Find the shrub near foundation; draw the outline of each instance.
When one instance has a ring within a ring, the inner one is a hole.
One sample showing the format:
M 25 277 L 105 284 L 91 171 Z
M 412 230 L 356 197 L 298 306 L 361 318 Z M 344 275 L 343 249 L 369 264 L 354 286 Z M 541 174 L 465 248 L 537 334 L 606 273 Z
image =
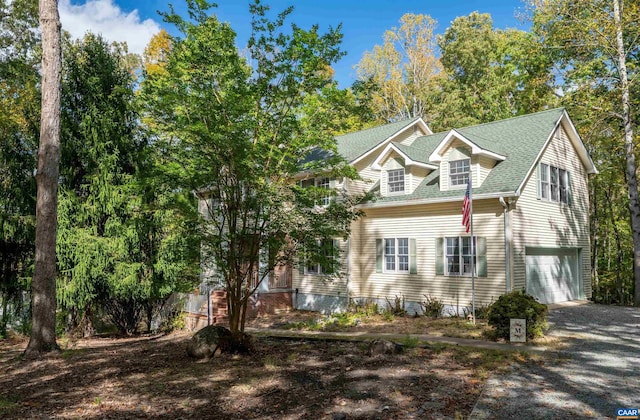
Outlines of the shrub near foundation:
M 534 297 L 521 291 L 514 291 L 500 296 L 499 299 L 489 306 L 488 313 L 488 324 L 495 328 L 495 337 L 509 340 L 510 332 L 510 319 L 514 318 L 526 320 L 526 331 L 527 339 L 531 339 L 543 336 L 544 332 L 547 328 L 547 306 L 536 301 Z

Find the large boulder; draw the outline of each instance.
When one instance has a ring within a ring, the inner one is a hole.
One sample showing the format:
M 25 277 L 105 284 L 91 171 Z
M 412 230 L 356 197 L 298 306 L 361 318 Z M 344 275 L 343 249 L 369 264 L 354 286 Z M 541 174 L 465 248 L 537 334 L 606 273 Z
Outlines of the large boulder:
M 208 359 L 212 358 L 217 350 L 225 351 L 229 346 L 232 336 L 230 330 L 222 326 L 214 325 L 210 325 L 199 330 L 192 338 L 187 345 L 186 351 L 189 356 L 196 359 Z

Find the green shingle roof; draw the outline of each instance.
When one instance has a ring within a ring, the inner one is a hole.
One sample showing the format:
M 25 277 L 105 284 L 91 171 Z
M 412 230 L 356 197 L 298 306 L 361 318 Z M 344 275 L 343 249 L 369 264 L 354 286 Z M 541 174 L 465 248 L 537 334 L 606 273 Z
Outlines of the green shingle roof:
M 350 162 L 354 160 L 375 147 L 417 120 L 419 118 L 413 118 L 396 122 L 336 137 L 338 153 Z
M 480 187 L 474 188 L 474 194 L 508 193 L 516 191 L 523 181 L 564 112 L 563 108 L 554 109 L 484 124 L 457 129 L 455 130 L 482 148 L 489 151 L 503 155 L 506 159 L 497 163 Z M 462 196 L 463 191 L 459 190 L 441 191 L 439 185 L 439 171 L 432 171 L 415 190 L 412 194 L 383 197 L 379 198 L 376 202 L 388 202 L 433 199 Z M 443 132 L 417 138 L 411 147 L 401 149 L 413 159 L 420 161 L 431 154 L 449 132 Z

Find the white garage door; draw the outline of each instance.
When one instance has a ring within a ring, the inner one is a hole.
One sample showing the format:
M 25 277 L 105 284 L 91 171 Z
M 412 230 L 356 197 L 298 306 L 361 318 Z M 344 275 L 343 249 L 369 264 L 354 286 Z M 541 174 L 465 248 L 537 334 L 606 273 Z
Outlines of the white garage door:
M 527 248 L 526 253 L 526 289 L 527 293 L 536 297 L 543 303 L 555 303 L 578 299 L 580 298 L 580 275 L 578 261 L 578 249 L 573 249 Z

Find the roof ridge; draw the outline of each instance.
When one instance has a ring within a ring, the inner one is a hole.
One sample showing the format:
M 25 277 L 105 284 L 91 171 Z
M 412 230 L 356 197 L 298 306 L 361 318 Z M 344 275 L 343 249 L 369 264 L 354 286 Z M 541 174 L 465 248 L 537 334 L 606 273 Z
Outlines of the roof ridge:
M 335 137 L 336 139 L 342 137 L 351 136 L 349 135 L 364 133 L 375 130 L 380 130 L 393 125 L 399 125 L 404 122 L 406 126 L 407 125 L 417 120 L 422 117 L 418 117 L 420 116 L 407 119 L 401 120 L 371 127 L 365 129 L 339 135 Z
M 524 114 L 498 120 L 483 123 L 456 128 L 455 127 L 448 130 L 443 130 L 442 132 L 446 131 L 448 132 L 452 130 L 459 130 L 478 127 L 500 123 L 503 123 L 511 120 L 534 116 L 539 114 L 548 113 L 561 110 L 565 111 L 567 109 L 564 107 L 557 107 L 555 108 L 549 109 L 536 112 L 528 114 Z

